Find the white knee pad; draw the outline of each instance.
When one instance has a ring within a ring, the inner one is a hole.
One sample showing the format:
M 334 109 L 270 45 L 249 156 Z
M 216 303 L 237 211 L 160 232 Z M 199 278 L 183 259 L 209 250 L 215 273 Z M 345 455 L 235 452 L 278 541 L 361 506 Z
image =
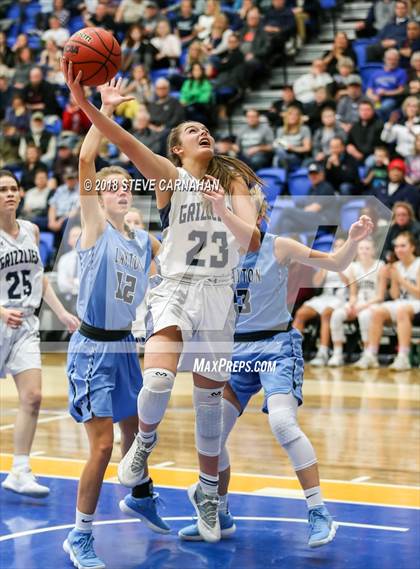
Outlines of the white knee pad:
M 221 451 L 219 457 L 219 463 L 218 468 L 219 472 L 226 470 L 230 465 L 230 461 L 229 454 L 226 447 L 227 439 L 235 424 L 239 415 L 239 412 L 234 405 L 227 400 L 223 398 L 222 405 L 222 424 L 221 447 Z
M 206 456 L 219 456 L 221 448 L 222 422 L 222 408 L 223 386 L 210 389 L 201 388 L 194 386 L 193 391 L 193 402 L 196 415 L 196 427 L 195 431 L 196 441 L 196 447 L 199 453 Z
M 346 308 L 338 308 L 333 311 L 330 322 L 331 337 L 333 342 L 337 341 L 338 342 L 345 342 L 344 327 L 344 322 L 347 316 Z
M 280 407 L 272 403 L 269 407 L 269 420 L 272 431 L 274 435 L 281 445 L 286 451 L 296 471 L 304 469 L 316 463 L 317 461 L 314 450 L 310 442 L 297 423 L 296 410 L 296 406 Z M 275 395 L 267 401 L 273 400 L 279 395 Z
M 174 383 L 175 375 L 169 370 L 158 368 L 145 369 L 143 385 L 138 397 L 138 414 L 140 419 L 147 424 L 152 424 L 159 423 L 163 417 L 170 399 L 171 393 Z

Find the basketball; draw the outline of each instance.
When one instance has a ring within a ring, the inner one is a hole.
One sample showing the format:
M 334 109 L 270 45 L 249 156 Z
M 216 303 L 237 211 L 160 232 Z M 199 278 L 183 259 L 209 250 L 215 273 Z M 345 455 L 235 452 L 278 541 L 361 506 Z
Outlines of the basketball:
M 114 77 L 120 68 L 121 60 L 121 50 L 117 41 L 111 33 L 101 28 L 84 28 L 74 33 L 65 44 L 63 52 L 64 58 L 73 63 L 74 79 L 80 70 L 82 74 L 81 84 L 88 86 L 97 86 L 108 82 Z

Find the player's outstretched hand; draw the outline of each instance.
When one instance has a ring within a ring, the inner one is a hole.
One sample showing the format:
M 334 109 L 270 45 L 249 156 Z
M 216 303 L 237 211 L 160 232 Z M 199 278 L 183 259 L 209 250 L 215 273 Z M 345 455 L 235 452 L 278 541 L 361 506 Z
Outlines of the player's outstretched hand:
M 117 81 L 114 77 L 111 81 L 105 84 L 98 87 L 98 91 L 99 91 L 101 95 L 102 103 L 105 107 L 109 107 L 115 110 L 121 103 L 129 101 L 135 98 L 132 96 L 126 96 L 122 95 L 123 79 L 119 78 Z
M 72 62 L 62 57 L 61 62 L 61 67 L 65 80 L 65 81 L 69 88 L 77 105 L 81 108 L 87 101 L 83 87 L 80 82 L 82 78 L 82 73 L 80 70 L 75 79 L 73 71 L 73 66 Z
M 77 330 L 80 324 L 80 322 L 78 318 L 67 311 L 65 309 L 62 314 L 59 315 L 59 318 L 63 325 L 64 324 L 69 332 L 72 333 Z
M 373 223 L 371 219 L 366 215 L 362 215 L 357 222 L 353 223 L 349 231 L 349 238 L 356 242 L 360 241 L 368 236 L 372 232 L 373 228 Z
M 212 204 L 213 213 L 221 218 L 226 211 L 225 191 L 218 180 L 212 176 L 206 174 L 203 179 L 203 186 L 202 193 L 204 198 Z
M 19 328 L 22 324 L 23 320 L 23 313 L 19 310 L 0 307 L 0 317 L 6 325 L 10 327 L 15 329 Z

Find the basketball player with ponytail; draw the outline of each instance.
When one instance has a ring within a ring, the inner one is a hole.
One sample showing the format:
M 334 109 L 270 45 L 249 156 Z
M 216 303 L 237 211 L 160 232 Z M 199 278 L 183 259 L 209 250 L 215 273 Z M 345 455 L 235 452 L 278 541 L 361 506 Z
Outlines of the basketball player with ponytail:
M 77 308 L 81 323 L 79 330 L 71 337 L 68 353 L 67 371 L 69 382 L 69 409 L 74 419 L 84 424 L 89 442 L 89 457 L 81 476 L 78 489 L 75 527 L 70 532 L 62 547 L 78 569 L 100 569 L 106 566 L 97 556 L 93 546 L 92 525 L 104 475 L 113 451 L 113 422 L 119 422 L 121 433 L 121 448 L 123 456 L 131 446 L 137 431 L 137 397 L 142 385 L 142 377 L 131 327 L 136 314 L 136 309 L 143 299 L 146 289 L 152 254 L 151 239 L 146 231 L 137 229 L 131 230 L 124 219 L 132 204 L 129 173 L 122 168 L 111 166 L 96 173 L 94 163 L 102 138 L 101 134 L 93 125 L 84 139 L 79 156 L 79 177 L 82 231 L 77 247 L 80 264 L 80 288 Z M 167 533 L 171 529 L 158 515 L 156 509 L 156 495 L 145 464 L 143 476 L 126 499 L 150 528 L 159 533 Z M 113 81 L 101 89 L 103 115 L 111 116 L 116 106 L 127 99 L 120 94 L 121 82 Z
M 196 413 L 196 441 L 200 470 L 199 482 L 189 489 L 188 494 L 197 514 L 199 531 L 205 541 L 214 542 L 220 540 L 220 525 L 218 515 L 218 457 L 220 450 L 222 426 L 222 394 L 230 373 L 223 366 L 223 362 L 231 359 L 235 315 L 233 303 L 232 270 L 238 263 L 239 251 L 258 250 L 261 238 L 256 223 L 256 212 L 249 195 L 248 187 L 258 182 L 258 177 L 240 160 L 214 155 L 214 140 L 205 126 L 196 122 L 184 122 L 171 131 L 168 143 L 170 160 L 157 155 L 87 101 L 80 83 L 81 74 L 74 78 L 71 64 L 63 61 L 63 70 L 67 83 L 77 103 L 98 129 L 128 157 L 146 178 L 154 180 L 157 204 L 162 219 L 163 241 L 157 260 L 160 273 L 151 277 L 151 288 L 148 300 L 147 329 L 144 362 L 144 385 L 138 398 L 139 432 L 130 450 L 119 466 L 119 479 L 125 486 L 134 486 L 143 480 L 147 457 L 157 443 L 157 428 L 165 413 L 178 369 L 193 371 L 193 402 Z M 135 510 L 124 500 L 119 506 L 128 514 L 135 515 Z M 197 359 L 205 362 L 198 372 L 193 370 Z

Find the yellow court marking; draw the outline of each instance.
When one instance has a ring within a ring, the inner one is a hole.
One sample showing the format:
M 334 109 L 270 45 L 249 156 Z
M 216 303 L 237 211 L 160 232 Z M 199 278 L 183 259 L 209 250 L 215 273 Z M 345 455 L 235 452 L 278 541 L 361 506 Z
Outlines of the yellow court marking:
M 321 483 L 324 496 L 326 500 L 334 500 L 342 502 L 355 502 L 404 507 L 420 507 L 420 487 L 367 483 L 355 483 L 336 480 L 322 480 Z M 230 490 L 234 492 L 256 492 L 263 493 L 265 488 L 269 491 L 278 490 L 300 490 L 297 478 L 251 474 L 239 474 L 233 473 L 231 479 Z M 30 457 L 33 470 L 36 475 L 43 475 L 79 478 L 86 461 L 81 460 L 46 457 Z M 197 470 L 170 468 L 151 468 L 150 472 L 155 485 L 186 488 L 197 480 Z M 10 470 L 12 462 L 12 454 L 0 453 L 0 471 L 4 472 Z M 117 464 L 111 462 L 106 471 L 105 480 L 115 479 L 117 475 Z

